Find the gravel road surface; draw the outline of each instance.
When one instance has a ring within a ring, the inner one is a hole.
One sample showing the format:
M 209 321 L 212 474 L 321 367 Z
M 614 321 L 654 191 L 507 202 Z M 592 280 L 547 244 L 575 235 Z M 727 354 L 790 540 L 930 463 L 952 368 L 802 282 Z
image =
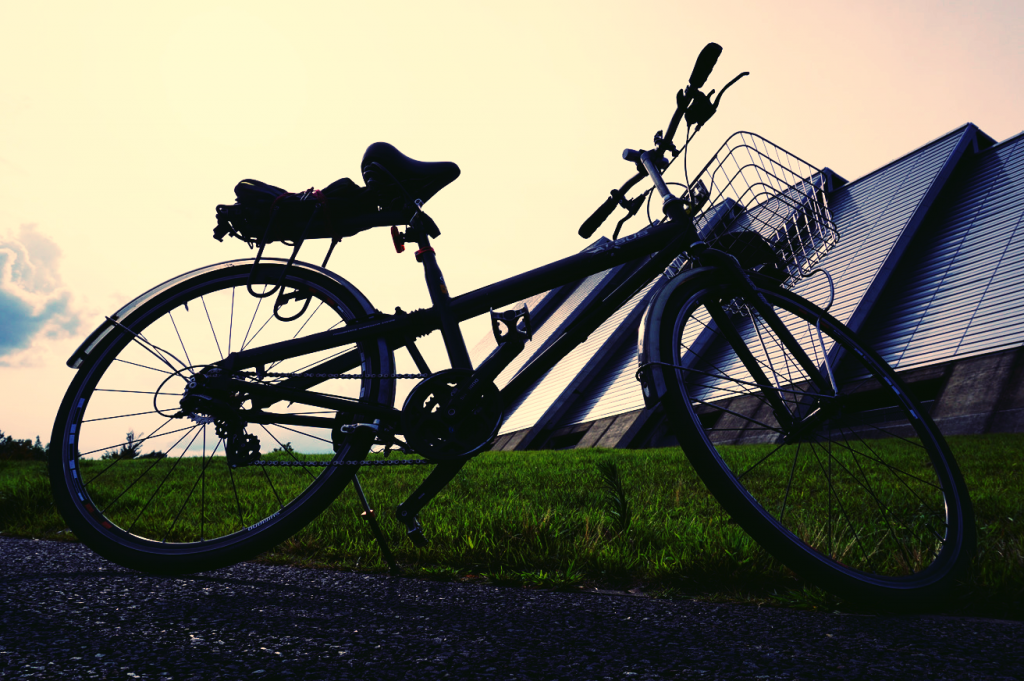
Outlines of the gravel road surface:
M 112 565 L 79 544 L 0 538 L 0 678 L 145 679 L 623 679 L 1024 679 L 1024 623 L 967 618 L 858 616 L 584 593 L 559 593 L 471 584 L 446 583 L 249 563 L 186 578 L 153 577 Z

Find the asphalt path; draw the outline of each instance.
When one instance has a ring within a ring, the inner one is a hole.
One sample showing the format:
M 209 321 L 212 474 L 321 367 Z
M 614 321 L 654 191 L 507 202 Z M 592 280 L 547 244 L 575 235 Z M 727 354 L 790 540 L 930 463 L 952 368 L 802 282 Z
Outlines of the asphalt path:
M 246 563 L 185 578 L 154 577 L 112 565 L 79 544 L 0 538 L 0 678 L 23 679 L 438 679 L 1024 679 L 1024 623 L 973 618 L 849 615 L 594 593 L 563 593 Z

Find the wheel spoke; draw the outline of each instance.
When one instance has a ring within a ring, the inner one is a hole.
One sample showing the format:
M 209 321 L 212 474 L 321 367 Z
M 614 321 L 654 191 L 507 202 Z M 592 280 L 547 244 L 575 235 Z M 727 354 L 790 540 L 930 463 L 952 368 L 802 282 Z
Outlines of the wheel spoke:
M 240 346 L 240 350 L 244 350 L 247 346 L 251 330 L 263 301 L 266 299 L 260 296 L 257 300 L 257 304 L 254 310 L 247 329 Z M 265 284 L 262 293 L 266 293 L 266 286 Z
M 215 387 L 197 386 L 194 399 L 181 405 L 191 374 L 243 349 L 296 340 L 337 329 L 371 312 L 353 288 L 298 264 L 283 277 L 281 264 L 259 266 L 261 281 L 281 280 L 289 290 L 308 292 L 302 319 L 289 323 L 277 318 L 270 307 L 246 293 L 253 266 L 239 264 L 207 270 L 160 292 L 134 310 L 127 324 L 113 321 L 119 332 L 88 357 L 79 374 L 84 377 L 67 397 L 60 419 L 68 436 L 59 444 L 65 471 L 55 490 L 65 495 L 65 506 L 95 518 L 81 538 L 89 545 L 114 545 L 130 566 L 145 569 L 148 564 L 163 571 L 190 570 L 222 560 L 228 545 L 256 553 L 267 549 L 270 524 L 293 531 L 309 519 L 302 504 L 319 504 L 337 489 L 324 480 L 348 481 L 355 470 L 337 467 L 315 468 L 299 465 L 230 468 L 225 451 L 228 438 L 215 435 L 211 427 L 245 437 L 254 431 L 285 453 L 273 456 L 294 465 L 324 458 L 299 452 L 333 451 L 334 410 L 272 399 L 281 419 L 296 419 L 300 424 L 246 423 L 245 414 L 267 408 L 256 398 L 234 405 L 235 396 L 219 393 Z M 365 403 L 393 406 L 393 388 L 382 380 L 361 378 L 363 372 L 384 375 L 395 373 L 389 350 L 380 339 L 373 339 L 275 361 L 272 366 L 301 367 L 323 373 L 344 373 L 363 380 L 336 384 L 344 394 Z M 315 378 L 273 377 L 266 382 L 305 390 L 323 381 Z M 100 458 L 112 450 L 127 457 L 138 451 L 121 452 L 127 447 L 154 445 L 157 450 L 136 458 Z M 345 457 L 353 445 L 343 442 L 336 456 Z M 282 439 L 290 434 L 300 444 L 293 450 Z M 142 437 L 125 439 L 122 429 Z M 254 290 L 269 291 L 261 282 Z
M 134 520 L 128 528 L 128 532 L 132 532 L 135 526 L 143 514 L 159 493 L 163 486 L 177 467 L 197 437 L 199 433 L 198 427 L 194 427 L 196 431 L 188 445 L 183 448 L 181 453 L 172 465 L 144 505 Z M 161 541 L 166 541 L 166 535 Z
M 800 445 L 798 444 L 797 449 L 793 456 L 793 462 L 791 467 L 789 479 L 787 481 L 784 495 L 779 514 L 779 520 L 780 522 L 784 521 L 785 513 L 795 474 L 800 451 Z
M 115 361 L 150 370 L 165 374 L 171 376 L 177 375 L 178 372 L 165 371 L 165 370 L 140 364 L 119 358 L 116 358 Z
M 290 448 L 286 448 L 284 444 L 264 425 L 260 424 L 264 431 L 277 443 L 280 450 L 287 453 L 293 461 L 298 462 L 300 461 L 293 453 Z M 308 467 L 302 467 L 302 470 L 307 473 L 310 477 L 315 479 L 317 477 Z
M 211 318 L 209 312 L 206 302 L 205 295 L 200 297 L 209 325 L 209 327 L 221 359 L 223 360 L 224 356 Z
M 180 345 L 185 356 L 189 366 L 193 366 L 192 362 L 183 340 L 179 329 L 174 319 L 173 311 L 169 311 L 168 316 L 174 329 Z
M 205 480 L 205 472 L 208 465 L 205 454 L 206 449 L 205 434 L 205 425 L 202 429 L 203 437 L 203 452 L 200 467 L 200 472 L 181 505 L 171 525 L 167 530 L 162 541 L 166 542 L 166 539 L 173 531 L 192 496 L 197 486 Z M 205 500 L 205 496 L 201 502 L 200 524 L 201 528 L 203 515 L 202 505 Z M 200 531 L 200 541 L 202 541 L 202 529 Z M 212 455 L 209 460 L 212 462 Z
M 700 275 L 671 297 L 663 317 L 661 346 L 677 350 L 670 358 L 652 356 L 651 363 L 672 366 L 662 374 L 671 384 L 665 407 L 686 412 L 678 416 L 680 442 L 696 465 L 700 456 L 711 456 L 717 465 L 697 467 L 713 493 L 720 498 L 730 514 L 782 561 L 795 560 L 811 578 L 829 579 L 831 584 L 854 583 L 895 601 L 912 598 L 919 588 L 952 583 L 951 576 L 964 566 L 974 539 L 969 510 L 960 505 L 967 493 L 949 471 L 956 468 L 939 434 L 886 366 L 858 344 L 850 332 L 799 297 L 779 288 L 760 289 L 758 306 L 746 305 L 723 274 Z M 938 574 L 922 572 L 948 554 Z M 967 532 L 969 537 L 954 543 L 950 537 Z M 807 562 L 809 545 L 818 555 Z M 694 439 L 691 429 L 698 429 L 705 436 Z
M 151 471 L 161 460 L 155 458 L 152 463 L 126 487 L 112 500 L 106 504 L 102 510 L 106 513 L 110 513 L 125 494 L 129 491 Z M 88 482 L 93 482 L 109 469 L 113 466 L 109 466 Z M 187 431 L 169 450 L 173 450 L 188 434 Z M 116 463 L 125 459 L 115 459 Z
M 181 429 L 160 433 L 163 427 L 169 423 L 174 419 L 168 418 L 155 430 L 151 432 L 149 436 L 145 436 L 134 442 L 144 442 L 152 439 L 159 435 L 164 436 L 189 429 L 194 426 L 187 426 Z M 85 456 L 118 448 L 128 444 L 127 440 L 123 440 L 115 444 L 106 446 L 83 453 L 78 454 L 79 459 Z

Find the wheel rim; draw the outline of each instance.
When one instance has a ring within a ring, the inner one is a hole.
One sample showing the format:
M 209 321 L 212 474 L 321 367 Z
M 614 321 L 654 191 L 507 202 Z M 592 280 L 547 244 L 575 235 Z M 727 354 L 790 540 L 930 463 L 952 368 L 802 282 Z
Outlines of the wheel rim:
M 286 282 L 311 296 L 308 308 L 293 321 L 281 322 L 273 313 L 274 296 L 256 300 L 246 290 L 248 267 L 186 284 L 159 298 L 124 323 L 128 330 L 99 353 L 78 391 L 66 425 L 63 451 L 65 479 L 84 517 L 103 535 L 123 545 L 164 554 L 200 553 L 248 539 L 257 528 L 266 530 L 293 512 L 339 473 L 337 468 L 298 466 L 228 466 L 224 439 L 217 435 L 213 409 L 182 417 L 180 401 L 197 369 L 219 360 L 231 352 L 338 328 L 355 317 L 352 304 L 330 286 L 290 277 Z M 335 413 L 314 407 L 277 403 L 266 410 L 279 414 L 312 416 L 326 419 L 321 425 L 249 424 L 246 431 L 260 440 L 263 460 L 297 463 L 324 462 L 346 456 L 334 454 L 330 435 Z M 354 376 L 381 371 L 369 345 L 334 348 L 265 366 L 268 373 L 300 373 L 348 352 L 355 365 L 343 373 Z M 365 400 L 378 397 L 379 386 L 376 381 L 335 379 L 318 384 L 316 392 Z M 269 291 L 282 269 L 266 268 L 255 278 L 255 292 Z M 284 319 L 296 314 L 305 302 L 300 300 L 279 310 Z M 286 379 L 268 376 L 253 382 L 275 383 Z
M 928 419 L 889 372 L 816 311 L 785 294 L 765 293 L 784 323 L 825 378 L 828 386 L 813 386 L 807 374 L 764 320 L 740 301 L 723 284 L 691 296 L 673 328 L 675 363 L 688 371 L 676 372 L 692 424 L 699 424 L 699 435 L 713 456 L 697 465 L 729 512 L 770 551 L 787 562 L 813 566 L 883 586 L 916 586 L 939 579 L 961 548 L 963 499 L 955 499 L 947 447 Z M 723 311 L 792 416 L 792 426 L 782 423 L 755 379 L 726 341 L 721 322 Z

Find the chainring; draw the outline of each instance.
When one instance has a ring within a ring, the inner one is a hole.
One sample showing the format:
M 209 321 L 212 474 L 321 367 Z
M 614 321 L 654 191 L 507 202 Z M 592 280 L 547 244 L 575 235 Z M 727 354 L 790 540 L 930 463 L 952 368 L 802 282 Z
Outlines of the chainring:
M 481 451 L 492 441 L 502 422 L 503 412 L 499 389 L 491 382 L 478 382 L 465 400 L 462 399 L 473 372 L 465 369 L 449 369 L 435 374 L 417 384 L 407 398 L 402 410 L 402 429 L 410 450 L 436 462 L 457 460 L 472 456 Z

